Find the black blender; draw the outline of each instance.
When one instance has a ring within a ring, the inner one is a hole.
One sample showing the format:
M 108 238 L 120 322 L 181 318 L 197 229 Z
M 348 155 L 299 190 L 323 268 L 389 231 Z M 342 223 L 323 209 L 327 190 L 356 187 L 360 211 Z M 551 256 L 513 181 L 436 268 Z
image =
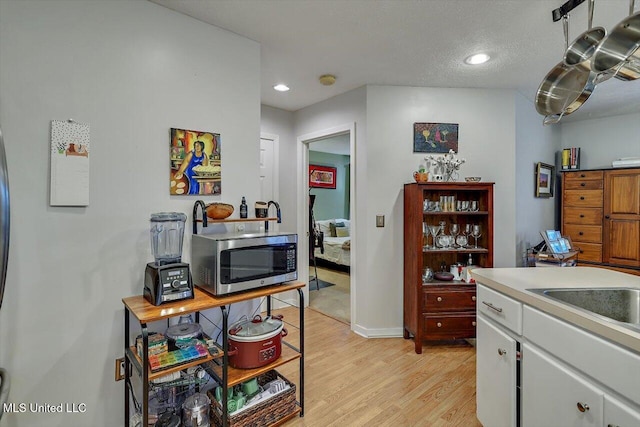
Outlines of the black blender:
M 181 261 L 184 230 L 186 219 L 186 214 L 174 212 L 151 213 L 150 224 L 150 230 L 151 248 L 155 261 L 147 264 L 145 272 L 144 291 L 144 297 L 155 306 L 168 302 L 194 298 L 192 281 L 188 264 Z

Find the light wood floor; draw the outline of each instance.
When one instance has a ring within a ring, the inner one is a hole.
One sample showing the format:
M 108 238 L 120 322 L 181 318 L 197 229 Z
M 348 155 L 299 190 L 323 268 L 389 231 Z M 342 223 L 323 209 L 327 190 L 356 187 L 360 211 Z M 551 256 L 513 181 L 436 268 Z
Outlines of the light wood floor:
M 475 349 L 470 345 L 452 346 L 425 346 L 422 355 L 415 354 L 412 341 L 401 338 L 377 339 L 366 339 L 350 331 L 349 326 L 310 309 L 305 309 L 305 416 L 288 421 L 284 426 L 450 426 L 471 427 L 480 426 L 475 415 Z M 297 308 L 279 310 L 292 325 L 288 325 L 289 335 L 286 339 L 296 345 L 299 341 Z M 278 368 L 279 372 L 294 383 L 298 381 L 298 363 L 292 362 Z

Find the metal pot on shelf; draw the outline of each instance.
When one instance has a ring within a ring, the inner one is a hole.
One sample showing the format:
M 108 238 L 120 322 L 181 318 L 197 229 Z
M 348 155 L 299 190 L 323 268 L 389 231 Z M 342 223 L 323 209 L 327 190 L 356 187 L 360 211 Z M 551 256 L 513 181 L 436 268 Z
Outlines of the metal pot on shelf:
M 183 415 L 182 422 L 184 427 L 194 427 L 209 426 L 210 424 L 209 414 L 211 402 L 208 396 L 202 393 L 195 393 L 186 399 L 182 406 Z

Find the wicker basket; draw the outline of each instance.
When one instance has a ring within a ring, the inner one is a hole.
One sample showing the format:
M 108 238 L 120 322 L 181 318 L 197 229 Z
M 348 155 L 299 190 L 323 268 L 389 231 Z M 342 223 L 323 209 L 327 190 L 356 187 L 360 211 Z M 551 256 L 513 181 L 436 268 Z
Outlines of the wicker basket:
M 290 388 L 269 399 L 236 414 L 229 415 L 228 419 L 230 427 L 258 427 L 267 426 L 275 423 L 296 411 L 297 407 L 296 398 L 296 386 L 275 370 L 272 370 L 258 377 L 258 384 L 263 385 L 279 377 L 288 384 Z M 212 404 L 212 408 L 211 413 L 213 425 L 222 426 L 222 407 L 211 391 L 207 392 Z
M 214 202 L 206 206 L 206 213 L 207 217 L 215 220 L 220 219 L 224 219 L 228 217 L 233 213 L 234 209 L 232 205 L 224 203 L 218 202 Z

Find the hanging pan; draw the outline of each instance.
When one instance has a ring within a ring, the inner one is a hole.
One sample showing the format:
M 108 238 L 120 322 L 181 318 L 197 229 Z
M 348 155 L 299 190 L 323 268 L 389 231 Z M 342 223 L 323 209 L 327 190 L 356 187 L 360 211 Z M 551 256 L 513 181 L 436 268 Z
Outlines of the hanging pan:
M 568 47 L 564 56 L 564 63 L 568 66 L 575 66 L 586 71 L 591 71 L 591 60 L 598 46 L 606 35 L 606 30 L 602 27 L 592 27 L 594 4 L 594 0 L 589 0 L 588 7 L 588 29 L 577 37 Z
M 576 66 L 568 66 L 564 62 L 560 62 L 548 73 L 538 88 L 535 103 L 537 112 L 545 117 L 543 121 L 545 125 L 559 122 L 561 118 L 574 112 L 583 105 L 590 96 L 595 88 L 595 73 Z M 565 39 L 565 47 L 567 47 L 568 35 L 568 18 L 565 14 L 563 18 L 563 24 Z
M 620 80 L 627 81 L 638 79 L 640 76 L 640 12 L 633 14 L 634 6 L 634 0 L 630 0 L 629 16 L 616 25 L 609 34 L 600 44 L 597 48 L 593 56 L 591 67 L 595 73 L 609 73 Z

